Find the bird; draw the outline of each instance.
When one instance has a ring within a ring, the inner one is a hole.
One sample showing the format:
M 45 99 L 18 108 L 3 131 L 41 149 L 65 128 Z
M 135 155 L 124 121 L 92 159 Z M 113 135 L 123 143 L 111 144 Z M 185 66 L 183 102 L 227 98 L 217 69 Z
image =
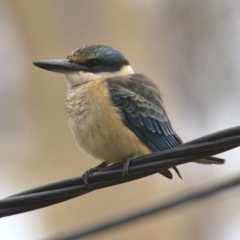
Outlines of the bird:
M 173 148 L 184 143 L 174 130 L 171 124 L 164 105 L 162 95 L 157 85 L 145 75 L 139 73 L 135 73 L 130 63 L 121 52 L 110 46 L 101 44 L 94 45 L 85 45 L 73 51 L 64 59 L 41 60 L 33 62 L 34 65 L 42 69 L 63 74 L 65 78 L 68 88 L 65 103 L 68 123 L 74 138 L 78 146 L 86 152 L 102 162 L 94 169 L 99 169 L 113 163 L 122 162 L 126 162 L 125 166 L 128 166 L 130 161 L 136 157 Z M 205 164 L 223 164 L 225 160 L 215 157 L 208 157 L 194 162 Z M 169 169 L 158 172 L 171 180 L 173 176 Z M 177 174 L 181 177 L 177 168 L 173 167 Z M 128 167 L 126 167 L 123 173 L 127 173 Z

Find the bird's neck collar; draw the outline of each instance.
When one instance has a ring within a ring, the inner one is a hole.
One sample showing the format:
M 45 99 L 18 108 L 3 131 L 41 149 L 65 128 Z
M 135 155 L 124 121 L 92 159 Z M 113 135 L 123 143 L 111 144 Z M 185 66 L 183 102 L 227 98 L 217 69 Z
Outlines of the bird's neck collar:
M 102 78 L 109 78 L 119 76 L 124 76 L 129 75 L 134 73 L 134 72 L 133 68 L 129 65 L 124 65 L 119 71 L 111 72 L 102 72 L 98 73 L 86 72 L 83 71 L 66 73 L 64 75 L 66 82 L 69 88 L 71 88 L 86 82 Z

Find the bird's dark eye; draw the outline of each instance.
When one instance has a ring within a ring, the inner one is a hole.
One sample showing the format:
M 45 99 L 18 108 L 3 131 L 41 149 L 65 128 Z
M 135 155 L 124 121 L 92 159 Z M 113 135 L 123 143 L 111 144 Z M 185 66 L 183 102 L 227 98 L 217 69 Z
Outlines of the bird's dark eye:
M 88 62 L 88 66 L 94 68 L 99 67 L 100 66 L 100 62 L 98 60 L 94 59 L 90 59 Z

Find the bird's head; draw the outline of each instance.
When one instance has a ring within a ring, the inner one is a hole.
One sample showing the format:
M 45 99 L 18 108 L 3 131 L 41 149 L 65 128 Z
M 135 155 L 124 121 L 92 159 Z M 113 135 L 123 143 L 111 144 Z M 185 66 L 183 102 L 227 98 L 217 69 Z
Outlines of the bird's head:
M 129 63 L 121 53 L 115 49 L 109 46 L 98 44 L 100 45 L 92 45 L 84 46 L 70 53 L 66 59 L 61 59 L 45 60 L 37 61 L 33 62 L 33 64 L 43 69 L 64 74 L 66 80 L 69 87 L 73 87 L 88 81 L 95 80 L 101 78 L 106 78 L 118 76 L 123 75 L 128 75 L 134 73 L 132 68 Z

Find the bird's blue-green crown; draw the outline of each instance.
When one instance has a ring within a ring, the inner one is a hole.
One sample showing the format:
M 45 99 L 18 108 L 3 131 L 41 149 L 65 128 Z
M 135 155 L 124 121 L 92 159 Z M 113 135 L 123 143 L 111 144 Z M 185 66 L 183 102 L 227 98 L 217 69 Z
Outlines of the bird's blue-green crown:
M 67 58 L 71 61 L 80 65 L 84 66 L 86 70 L 87 71 L 95 73 L 102 72 L 114 72 L 119 70 L 124 66 L 129 65 L 129 61 L 124 57 L 122 53 L 115 49 L 109 46 L 105 45 L 98 44 L 96 45 L 87 45 L 72 52 Z

